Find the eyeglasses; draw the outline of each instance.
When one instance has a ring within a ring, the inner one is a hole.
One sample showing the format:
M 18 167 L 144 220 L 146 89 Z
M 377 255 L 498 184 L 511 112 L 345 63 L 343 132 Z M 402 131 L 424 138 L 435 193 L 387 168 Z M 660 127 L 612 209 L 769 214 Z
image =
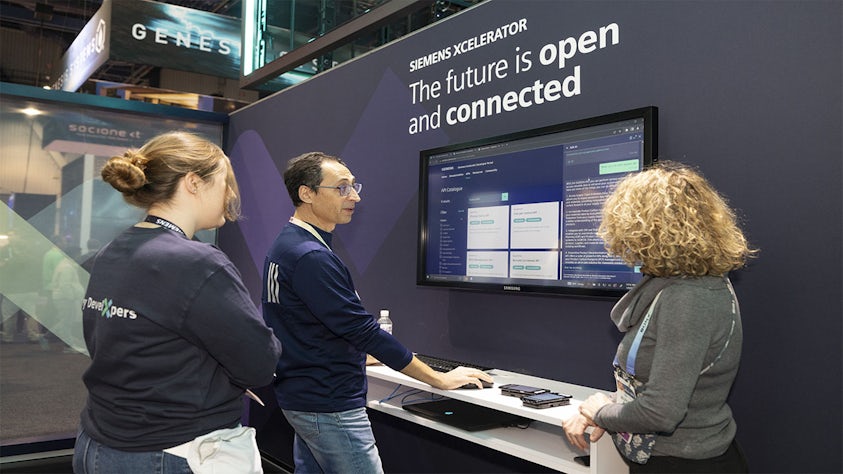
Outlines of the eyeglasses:
M 312 186 L 315 188 L 324 188 L 337 189 L 341 197 L 346 197 L 350 195 L 353 188 L 355 193 L 359 195 L 362 189 L 362 183 L 355 183 L 353 184 L 347 184 L 336 186 L 320 186 L 322 185 Z

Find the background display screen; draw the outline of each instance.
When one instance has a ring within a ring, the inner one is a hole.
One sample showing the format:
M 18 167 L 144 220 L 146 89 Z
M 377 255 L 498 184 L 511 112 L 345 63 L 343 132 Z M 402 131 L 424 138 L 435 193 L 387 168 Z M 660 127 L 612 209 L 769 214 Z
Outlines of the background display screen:
M 647 107 L 478 141 L 421 151 L 419 254 L 417 284 L 502 291 L 558 293 L 576 295 L 619 296 L 642 278 L 639 271 L 608 255 L 600 238 L 596 235 L 603 203 L 622 177 L 650 165 L 655 161 L 657 108 Z

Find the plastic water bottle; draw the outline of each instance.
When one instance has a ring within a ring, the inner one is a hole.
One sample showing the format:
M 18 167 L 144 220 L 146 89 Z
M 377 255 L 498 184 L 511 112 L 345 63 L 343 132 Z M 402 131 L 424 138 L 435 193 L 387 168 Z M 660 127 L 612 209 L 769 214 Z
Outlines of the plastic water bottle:
M 383 308 L 380 312 L 380 316 L 377 322 L 383 330 L 391 334 L 393 329 L 393 325 L 392 321 L 389 316 L 389 310 Z

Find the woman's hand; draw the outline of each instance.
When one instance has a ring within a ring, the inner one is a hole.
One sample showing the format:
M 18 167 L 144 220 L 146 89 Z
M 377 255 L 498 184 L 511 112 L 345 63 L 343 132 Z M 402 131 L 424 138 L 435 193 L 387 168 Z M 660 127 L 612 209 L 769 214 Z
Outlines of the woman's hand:
M 583 415 L 576 413 L 564 421 L 562 425 L 568 440 L 575 447 L 583 451 L 588 451 L 589 444 L 584 435 L 587 427 L 589 426 L 589 422 Z
M 572 445 L 584 451 L 588 450 L 589 442 L 595 442 L 599 440 L 606 431 L 594 422 L 594 417 L 601 407 L 614 402 L 613 399 L 602 393 L 595 393 L 584 401 L 579 407 L 579 413 L 562 422 L 567 438 Z M 588 440 L 586 439 L 585 435 L 587 427 L 593 427 Z
M 614 401 L 603 393 L 595 393 L 586 399 L 579 407 L 580 414 L 584 416 L 590 424 L 596 426 L 593 421 L 596 414 L 602 407 L 608 404 L 614 403 Z

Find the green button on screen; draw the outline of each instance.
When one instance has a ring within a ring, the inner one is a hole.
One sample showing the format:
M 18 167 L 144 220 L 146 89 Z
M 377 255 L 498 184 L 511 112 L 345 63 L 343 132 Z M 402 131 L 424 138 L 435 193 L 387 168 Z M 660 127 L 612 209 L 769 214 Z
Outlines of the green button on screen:
M 636 158 L 635 160 L 629 160 L 606 163 L 601 163 L 599 166 L 599 174 L 602 175 L 624 173 L 638 171 L 639 166 L 639 162 Z

